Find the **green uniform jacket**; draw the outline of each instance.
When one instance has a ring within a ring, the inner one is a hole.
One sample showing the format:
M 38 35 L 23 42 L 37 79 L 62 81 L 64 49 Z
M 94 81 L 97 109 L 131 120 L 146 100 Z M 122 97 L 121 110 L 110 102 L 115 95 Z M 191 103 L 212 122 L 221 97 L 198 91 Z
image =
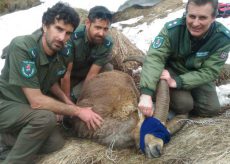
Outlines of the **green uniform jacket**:
M 166 67 L 169 71 L 171 70 L 178 75 L 173 77 L 177 84 L 177 88 L 188 89 L 192 89 L 201 85 L 215 80 L 218 76 L 228 56 L 230 49 L 230 31 L 226 28 L 220 23 L 216 22 L 213 23 L 205 37 L 199 41 L 194 41 L 190 39 L 190 35 L 186 27 L 185 21 L 186 22 L 185 18 L 179 18 L 166 24 L 159 34 L 155 39 L 151 45 L 148 51 L 143 67 L 141 74 L 141 82 L 140 80 L 141 93 L 151 95 L 151 96 L 155 94 L 156 86 L 158 82 L 163 69 Z
M 104 41 L 104 43 L 100 45 L 90 46 L 89 42 L 87 38 L 86 29 L 85 25 L 80 25 L 74 32 L 72 36 L 69 44 L 71 44 L 74 48 L 74 58 L 73 67 L 71 75 L 71 79 L 78 78 L 85 78 L 92 64 L 97 64 L 95 65 L 103 66 L 108 63 L 111 59 L 112 57 L 111 52 L 113 44 L 111 36 L 107 36 Z
M 5 64 L 2 70 L 0 78 L 0 92 L 4 97 L 4 99 L 24 103 L 29 103 L 21 88 L 24 87 L 29 88 L 40 89 L 44 94 L 48 94 L 49 90 L 54 83 L 59 81 L 59 80 L 64 74 L 66 72 L 67 64 L 71 58 L 70 56 L 72 55 L 67 47 L 53 57 L 52 58 L 48 58 L 43 49 L 42 42 L 42 37 L 41 33 L 31 35 L 21 36 L 14 38 L 10 44 L 5 57 Z

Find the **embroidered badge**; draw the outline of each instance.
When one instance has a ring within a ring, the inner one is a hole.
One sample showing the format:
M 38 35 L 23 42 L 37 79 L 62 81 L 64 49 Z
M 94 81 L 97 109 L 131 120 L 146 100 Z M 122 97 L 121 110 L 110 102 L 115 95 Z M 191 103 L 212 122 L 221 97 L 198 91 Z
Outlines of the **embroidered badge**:
M 22 61 L 21 66 L 21 72 L 22 76 L 26 77 L 27 78 L 31 78 L 36 72 L 35 62 L 31 61 L 30 61 L 24 60 L 26 61 Z
M 111 43 L 109 40 L 106 44 L 107 48 L 108 47 L 112 44 Z
M 220 58 L 225 60 L 226 59 L 228 58 L 228 52 L 224 52 L 226 51 L 222 52 L 220 55 Z
M 58 70 L 57 72 L 57 76 L 59 76 L 65 74 L 66 70 L 67 69 L 61 69 L 63 70 Z
M 209 53 L 208 51 L 205 52 L 197 52 L 196 55 L 198 57 L 204 57 L 210 54 Z
M 158 36 L 154 39 L 154 40 L 152 44 L 152 47 L 156 49 L 160 47 L 161 47 L 162 43 L 163 45 L 164 39 L 165 38 Z

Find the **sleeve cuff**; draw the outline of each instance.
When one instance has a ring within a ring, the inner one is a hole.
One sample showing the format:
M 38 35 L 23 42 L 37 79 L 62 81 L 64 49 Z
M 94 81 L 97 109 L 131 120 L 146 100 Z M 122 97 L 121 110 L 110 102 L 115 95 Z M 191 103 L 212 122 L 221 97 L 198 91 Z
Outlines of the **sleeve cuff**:
M 140 88 L 140 90 L 141 94 L 145 94 L 151 96 L 151 97 L 156 93 L 154 91 L 147 88 Z
M 174 77 L 175 82 L 176 80 L 177 88 L 180 89 L 181 89 L 183 84 L 182 85 L 182 80 L 179 76 L 175 76 L 177 77 Z

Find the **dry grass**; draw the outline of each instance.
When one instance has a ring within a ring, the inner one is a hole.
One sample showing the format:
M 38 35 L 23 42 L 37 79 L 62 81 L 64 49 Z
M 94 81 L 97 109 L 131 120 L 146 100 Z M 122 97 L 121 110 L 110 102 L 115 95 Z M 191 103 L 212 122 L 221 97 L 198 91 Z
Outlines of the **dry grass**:
M 225 164 L 229 163 L 230 159 L 230 130 L 229 126 L 230 122 L 230 110 L 228 110 L 219 116 L 211 118 L 195 118 L 187 120 L 187 124 L 183 128 L 182 130 L 172 137 L 171 141 L 165 146 L 163 154 L 160 158 L 152 159 L 148 159 L 140 152 L 134 148 L 130 149 L 115 150 L 111 147 L 106 147 L 89 140 L 79 139 L 80 138 L 67 137 L 67 141 L 63 149 L 61 150 L 45 156 L 41 156 L 37 161 L 38 164 L 90 164 L 115 164 L 113 163 L 126 164 L 156 163 L 163 164 L 190 164 L 205 163 L 214 164 L 218 163 Z
M 112 28 L 110 31 L 111 35 L 113 39 L 114 44 L 112 52 L 112 63 L 114 66 L 114 68 L 122 71 L 127 72 L 133 69 L 138 67 L 140 64 L 135 62 L 131 62 L 123 63 L 124 59 L 125 59 L 129 56 L 142 56 L 145 54 L 133 44 L 130 41 L 127 37 L 126 37 L 119 31 L 115 28 Z

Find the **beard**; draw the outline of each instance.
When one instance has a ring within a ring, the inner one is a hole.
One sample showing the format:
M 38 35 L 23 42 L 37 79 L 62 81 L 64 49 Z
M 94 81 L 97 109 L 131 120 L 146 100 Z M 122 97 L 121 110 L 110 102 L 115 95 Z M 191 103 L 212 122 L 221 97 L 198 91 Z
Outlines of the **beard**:
M 94 36 L 92 39 L 93 44 L 103 44 L 104 40 L 104 38 L 99 36 Z
M 45 39 L 46 38 L 47 47 L 48 45 L 49 49 L 53 51 L 54 52 L 60 51 L 64 46 L 64 43 L 61 41 L 52 40 L 49 38 L 50 37 L 46 35 Z

